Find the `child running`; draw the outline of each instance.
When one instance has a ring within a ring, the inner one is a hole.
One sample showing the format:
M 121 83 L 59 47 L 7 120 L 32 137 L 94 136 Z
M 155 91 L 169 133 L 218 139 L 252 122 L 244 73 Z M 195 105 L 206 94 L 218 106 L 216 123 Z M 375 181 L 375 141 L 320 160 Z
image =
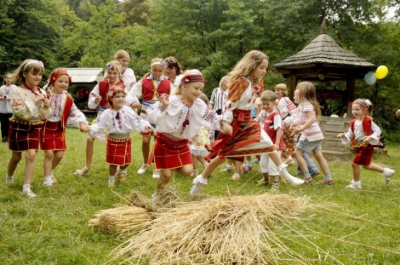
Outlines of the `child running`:
M 347 133 L 341 133 L 336 136 L 342 139 L 342 143 L 345 144 L 351 142 L 351 149 L 356 151 L 355 157 L 352 162 L 353 175 L 353 179 L 350 184 L 345 188 L 352 189 L 361 189 L 360 170 L 360 165 L 365 169 L 381 172 L 384 178 L 385 183 L 388 184 L 395 172 L 395 171 L 389 168 L 384 168 L 381 166 L 371 162 L 374 151 L 374 145 L 380 144 L 379 143 L 381 132 L 380 128 L 376 124 L 371 116 L 372 110 L 372 103 L 367 99 L 358 99 L 353 102 L 351 106 L 354 119 L 351 120 L 349 129 Z
M 153 196 L 153 200 L 157 200 L 159 195 L 172 176 L 172 171 L 176 171 L 182 175 L 189 176 L 193 170 L 192 159 L 188 144 L 188 140 L 194 137 L 199 131 L 202 126 L 210 127 L 213 129 L 221 130 L 224 134 L 230 134 L 232 129 L 230 125 L 223 120 L 223 116 L 217 115 L 215 111 L 209 109 L 202 99 L 198 98 L 202 93 L 205 81 L 200 71 L 194 69 L 186 71 L 183 75 L 179 88 L 176 95 L 161 94 L 160 101 L 150 105 L 147 111 L 149 122 L 156 124 L 157 137 L 154 146 L 154 160 L 156 169 L 160 170 L 160 177 L 157 184 L 156 192 Z
M 272 142 L 273 142 L 279 156 L 281 155 L 281 151 L 283 148 L 282 125 L 282 119 L 280 113 L 275 108 L 275 102 L 277 98 L 274 92 L 268 90 L 261 93 L 261 100 L 263 109 L 260 114 L 259 124 L 263 124 L 262 128 L 266 131 Z M 271 183 L 270 176 L 272 179 L 272 186 L 270 190 L 272 192 L 279 192 L 279 171 L 275 164 L 269 158 L 267 154 L 262 154 L 261 157 L 259 167 L 260 165 L 260 170 L 263 175 L 263 179 L 258 181 L 258 185 L 268 185 Z
M 26 150 L 25 159 L 25 169 L 24 176 L 23 194 L 31 198 L 38 197 L 31 189 L 31 184 L 34 172 L 36 154 L 39 147 L 40 139 L 40 135 L 43 128 L 44 120 L 50 117 L 51 113 L 50 102 L 46 97 L 46 92 L 38 86 L 42 79 L 42 75 L 44 71 L 44 66 L 42 62 L 34 59 L 27 59 L 17 68 L 13 74 L 13 81 L 20 84 L 16 89 L 14 89 L 11 103 L 14 114 L 10 121 L 9 148 L 13 153 L 8 165 L 8 170 L 5 183 L 9 184 L 13 183 L 14 177 L 14 173 L 18 164 L 21 160 L 22 152 Z
M 51 73 L 46 89 L 50 91 L 50 105 L 52 110 L 52 114 L 45 123 L 40 145 L 45 154 L 44 161 L 44 186 L 50 186 L 57 181 L 53 172 L 63 158 L 64 152 L 67 148 L 66 141 L 66 134 L 67 120 L 69 119 L 75 126 L 79 128 L 81 132 L 88 132 L 90 128 L 85 116 L 76 106 L 71 96 L 67 91 L 71 79 L 66 69 L 58 68 Z
M 269 60 L 267 55 L 260 51 L 254 50 L 249 52 L 240 60 L 229 74 L 230 82 L 228 95 L 225 104 L 224 119 L 230 123 L 233 129 L 232 134 L 224 136 L 212 144 L 213 153 L 212 151 L 209 157 L 214 157 L 202 173 L 195 178 L 190 193 L 192 195 L 197 195 L 200 191 L 202 186 L 207 184 L 208 178 L 215 168 L 222 164 L 227 157 L 243 162 L 244 156 L 249 155 L 267 153 L 272 160 L 278 167 L 280 175 L 285 178 L 288 182 L 295 186 L 303 184 L 304 181 L 289 174 L 286 169 L 287 165 L 283 164 L 275 148 L 273 143 L 264 130 L 262 130 L 258 122 L 251 117 L 250 113 L 255 104 L 256 98 L 260 96 L 262 92 L 260 81 L 267 73 L 269 65 Z
M 308 170 L 306 162 L 302 156 L 304 152 L 308 153 L 312 151 L 315 158 L 319 164 L 324 174 L 325 178 L 324 180 L 318 182 L 318 184 L 333 184 L 333 180 L 327 163 L 323 155 L 321 147 L 321 143 L 324 138 L 323 134 L 318 124 L 317 117 L 321 115 L 321 112 L 319 104 L 316 98 L 316 93 L 315 86 L 310 82 L 301 82 L 296 87 L 298 97 L 295 98 L 295 103 L 299 104 L 296 112 L 293 118 L 292 125 L 292 135 L 302 133 L 296 147 L 295 155 L 303 175 L 306 184 L 313 184 L 313 179 Z
M 107 129 L 107 138 L 106 161 L 109 165 L 109 174 L 108 187 L 114 187 L 116 174 L 119 181 L 124 181 L 127 174 L 126 169 L 131 162 L 131 139 L 130 134 L 134 129 L 141 132 L 153 131 L 152 126 L 145 120 L 138 116 L 136 112 L 129 107 L 125 105 L 125 101 L 126 93 L 123 88 L 119 86 L 115 86 L 108 94 L 108 100 L 110 108 L 106 110 L 102 113 L 100 121 L 91 126 L 90 132 L 93 137 L 98 137 L 102 138 L 104 133 L 104 129 Z M 117 171 L 119 165 L 119 173 Z

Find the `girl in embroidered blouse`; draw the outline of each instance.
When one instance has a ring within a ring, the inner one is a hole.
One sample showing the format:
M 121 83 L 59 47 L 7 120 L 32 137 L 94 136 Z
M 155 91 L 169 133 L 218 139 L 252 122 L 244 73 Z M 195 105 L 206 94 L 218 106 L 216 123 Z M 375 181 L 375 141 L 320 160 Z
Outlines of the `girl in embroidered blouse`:
M 108 187 L 114 187 L 116 174 L 119 181 L 124 181 L 127 174 L 126 169 L 131 162 L 131 139 L 130 134 L 134 129 L 141 132 L 147 132 L 153 130 L 152 126 L 145 120 L 138 116 L 136 112 L 129 107 L 125 105 L 126 101 L 126 93 L 122 87 L 116 86 L 108 92 L 108 98 L 110 109 L 105 110 L 102 115 L 100 121 L 91 126 L 90 132 L 93 137 L 103 137 L 104 130 L 107 129 L 107 138 L 106 161 L 109 165 L 109 172 Z
M 109 91 L 116 86 L 126 88 L 122 81 L 121 76 L 122 67 L 118 61 L 109 61 L 106 65 L 107 76 L 105 80 L 100 81 L 89 94 L 88 105 L 89 109 L 98 109 L 96 120 L 93 122 L 98 122 L 103 112 L 110 107 L 107 97 Z M 94 149 L 94 139 L 89 133 L 87 137 L 86 146 L 86 165 L 81 169 L 77 169 L 73 175 L 82 176 L 87 174 L 90 172 L 92 161 Z M 99 139 L 106 140 L 105 134 L 104 137 Z
M 384 168 L 377 164 L 371 162 L 374 151 L 374 145 L 379 144 L 381 134 L 381 130 L 374 121 L 372 117 L 368 116 L 372 113 L 372 103 L 367 99 L 356 99 L 351 105 L 353 117 L 355 118 L 350 121 L 350 126 L 348 132 L 338 134 L 337 137 L 342 139 L 342 144 L 347 144 L 351 141 L 351 149 L 356 151 L 355 157 L 352 162 L 353 175 L 353 179 L 350 184 L 345 188 L 352 189 L 361 189 L 360 170 L 360 166 L 366 169 L 381 172 L 384 178 L 385 183 L 388 184 L 395 172 L 395 171 L 389 168 Z
M 40 145 L 45 154 L 44 159 L 44 186 L 50 186 L 57 181 L 53 173 L 54 170 L 62 160 L 64 153 L 67 148 L 65 136 L 68 118 L 82 132 L 88 132 L 90 128 L 89 127 L 85 116 L 76 106 L 71 96 L 67 92 L 71 79 L 67 71 L 61 68 L 56 68 L 51 74 L 45 89 L 49 92 L 50 105 L 52 110 L 52 113 L 45 123 Z
M 130 59 L 129 53 L 127 51 L 123 50 L 119 50 L 115 53 L 114 58 L 114 60 L 119 62 L 121 66 L 121 79 L 125 86 L 125 90 L 127 94 L 136 83 L 137 82 L 133 69 L 129 68 L 128 66 Z M 104 77 L 106 80 L 108 73 L 106 70 Z
M 261 96 L 262 90 L 260 81 L 267 73 L 269 62 L 267 55 L 260 51 L 253 50 L 247 53 L 236 65 L 233 70 L 229 73 L 230 79 L 229 91 L 225 103 L 224 119 L 230 123 L 233 129 L 233 133 L 213 142 L 212 147 L 211 157 L 215 156 L 202 173 L 194 179 L 191 191 L 191 195 L 197 195 L 203 185 L 207 184 L 207 180 L 213 170 L 224 162 L 226 157 L 241 161 L 243 162 L 244 156 L 268 153 L 273 162 L 277 165 L 281 176 L 283 177 L 294 186 L 301 185 L 304 181 L 289 174 L 286 169 L 287 165 L 283 163 L 272 142 L 264 130 L 262 130 L 258 122 L 251 117 L 250 113 L 256 102 L 256 98 Z
M 193 163 L 187 140 L 194 137 L 198 132 L 202 126 L 220 130 L 225 134 L 230 134 L 232 128 L 224 119 L 223 115 L 217 115 L 215 111 L 209 109 L 202 99 L 197 98 L 201 95 L 205 81 L 200 71 L 196 70 L 187 70 L 183 75 L 177 95 L 162 94 L 159 101 L 150 106 L 147 110 L 148 118 L 149 122 L 156 124 L 157 136 L 154 147 L 154 160 L 156 169 L 160 170 L 160 176 L 153 199 L 157 199 L 159 195 L 172 176 L 172 171 L 175 171 L 184 176 L 189 176 L 193 170 Z
M 21 159 L 23 151 L 26 151 L 25 158 L 25 166 L 23 192 L 28 197 L 33 198 L 37 196 L 31 189 L 31 184 L 34 172 L 36 153 L 39 147 L 41 129 L 43 129 L 43 120 L 47 119 L 51 114 L 50 102 L 46 97 L 46 92 L 38 86 L 41 80 L 44 69 L 43 63 L 37 60 L 27 59 L 17 68 L 13 74 L 13 82 L 21 84 L 14 89 L 11 103 L 14 114 L 10 121 L 9 148 L 12 152 L 12 156 L 9 162 L 6 180 L 7 184 L 13 183 L 14 175 L 17 166 Z
M 127 104 L 133 108 L 137 108 L 138 99 L 142 99 L 141 110 L 141 117 L 147 120 L 147 108 L 156 102 L 158 102 L 160 98 L 160 95 L 165 94 L 170 95 L 171 87 L 171 82 L 162 74 L 164 73 L 165 61 L 160 58 L 153 58 L 150 64 L 150 73 L 146 74 L 143 78 L 136 83 L 127 96 Z M 143 163 L 137 172 L 139 174 L 144 174 L 149 166 L 148 162 L 150 150 L 151 132 L 147 133 L 142 133 L 142 147 Z M 159 172 L 155 169 L 153 171 L 153 178 L 159 178 Z
M 318 184 L 333 184 L 333 180 L 327 163 L 323 155 L 321 147 L 321 143 L 324 138 L 323 134 L 318 124 L 317 117 L 321 115 L 320 107 L 316 97 L 316 93 L 315 86 L 310 82 L 301 82 L 296 87 L 298 97 L 295 97 L 295 103 L 299 104 L 297 108 L 297 111 L 293 117 L 292 122 L 292 135 L 302 133 L 296 147 L 295 155 L 303 175 L 306 184 L 312 184 L 313 180 L 308 169 L 306 162 L 303 157 L 303 152 L 307 153 L 312 152 L 315 158 L 319 164 L 324 174 L 325 178 L 324 180 L 318 182 Z

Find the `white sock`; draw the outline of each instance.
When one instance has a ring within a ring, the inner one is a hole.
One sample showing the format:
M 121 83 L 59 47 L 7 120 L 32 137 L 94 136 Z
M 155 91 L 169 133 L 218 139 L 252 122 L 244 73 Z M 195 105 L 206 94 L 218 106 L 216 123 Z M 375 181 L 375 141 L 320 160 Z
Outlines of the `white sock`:
M 52 176 L 50 175 L 51 176 L 44 177 L 44 183 L 52 183 Z
M 109 181 L 107 182 L 111 183 L 114 183 L 115 181 L 115 175 L 113 176 L 109 176 Z
M 234 177 L 238 178 L 239 176 L 240 178 L 240 173 L 235 172 L 234 175 Z
M 205 185 L 208 183 L 208 180 L 201 175 L 197 176 L 195 179 L 196 181 Z
M 31 190 L 31 184 L 24 184 L 23 187 L 23 192 L 27 192 L 27 191 Z

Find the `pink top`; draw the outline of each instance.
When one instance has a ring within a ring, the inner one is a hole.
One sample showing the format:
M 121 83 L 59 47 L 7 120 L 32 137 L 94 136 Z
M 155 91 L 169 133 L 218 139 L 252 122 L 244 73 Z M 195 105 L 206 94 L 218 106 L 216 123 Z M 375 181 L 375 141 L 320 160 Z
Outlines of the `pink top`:
M 314 106 L 309 102 L 307 101 L 303 101 L 303 102 L 299 104 L 293 120 L 293 126 L 300 126 L 304 125 L 307 121 L 307 112 L 312 112 L 313 114 L 314 120 L 312 124 L 307 129 L 302 132 L 301 131 L 301 135 L 300 140 L 303 141 L 306 139 L 310 142 L 316 141 L 324 139 L 324 137 L 316 119 L 316 115 Z

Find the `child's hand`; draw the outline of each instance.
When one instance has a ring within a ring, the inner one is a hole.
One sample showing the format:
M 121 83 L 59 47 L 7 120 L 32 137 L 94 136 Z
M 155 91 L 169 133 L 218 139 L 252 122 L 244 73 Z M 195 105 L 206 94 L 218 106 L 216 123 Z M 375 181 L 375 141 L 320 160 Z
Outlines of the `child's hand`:
M 233 130 L 231 125 L 223 121 L 221 123 L 221 132 L 224 134 L 232 135 L 230 134 L 232 134 L 232 130 Z
M 298 127 L 293 127 L 290 135 L 294 136 L 296 134 L 300 133 L 302 130 L 302 126 L 296 126 Z
M 339 133 L 337 136 L 337 138 L 344 138 L 345 136 L 345 134 L 343 133 Z
M 137 108 L 141 107 L 141 106 L 140 102 L 134 102 L 131 104 L 131 108 L 136 111 L 137 111 Z
M 81 123 L 80 126 L 80 128 L 79 128 L 81 132 L 89 132 L 90 130 L 90 126 L 84 123 Z
M 372 138 L 368 136 L 365 136 L 364 140 L 363 141 L 364 143 L 369 144 L 372 140 Z
M 47 110 L 50 106 L 50 100 L 46 98 L 43 99 L 44 106 Z
M 279 150 L 279 143 L 275 143 L 275 145 L 274 145 L 276 150 Z
M 101 101 L 102 97 L 100 96 L 95 96 L 94 98 L 94 102 L 97 104 Z
M 44 95 L 43 94 L 40 94 L 36 95 L 33 99 L 34 102 L 36 103 L 45 99 Z
M 151 126 L 147 126 L 144 128 L 148 131 L 153 132 L 154 130 L 154 128 L 150 125 Z
M 164 93 L 164 94 L 161 95 L 159 99 L 161 108 L 163 112 L 169 105 L 169 95 Z

